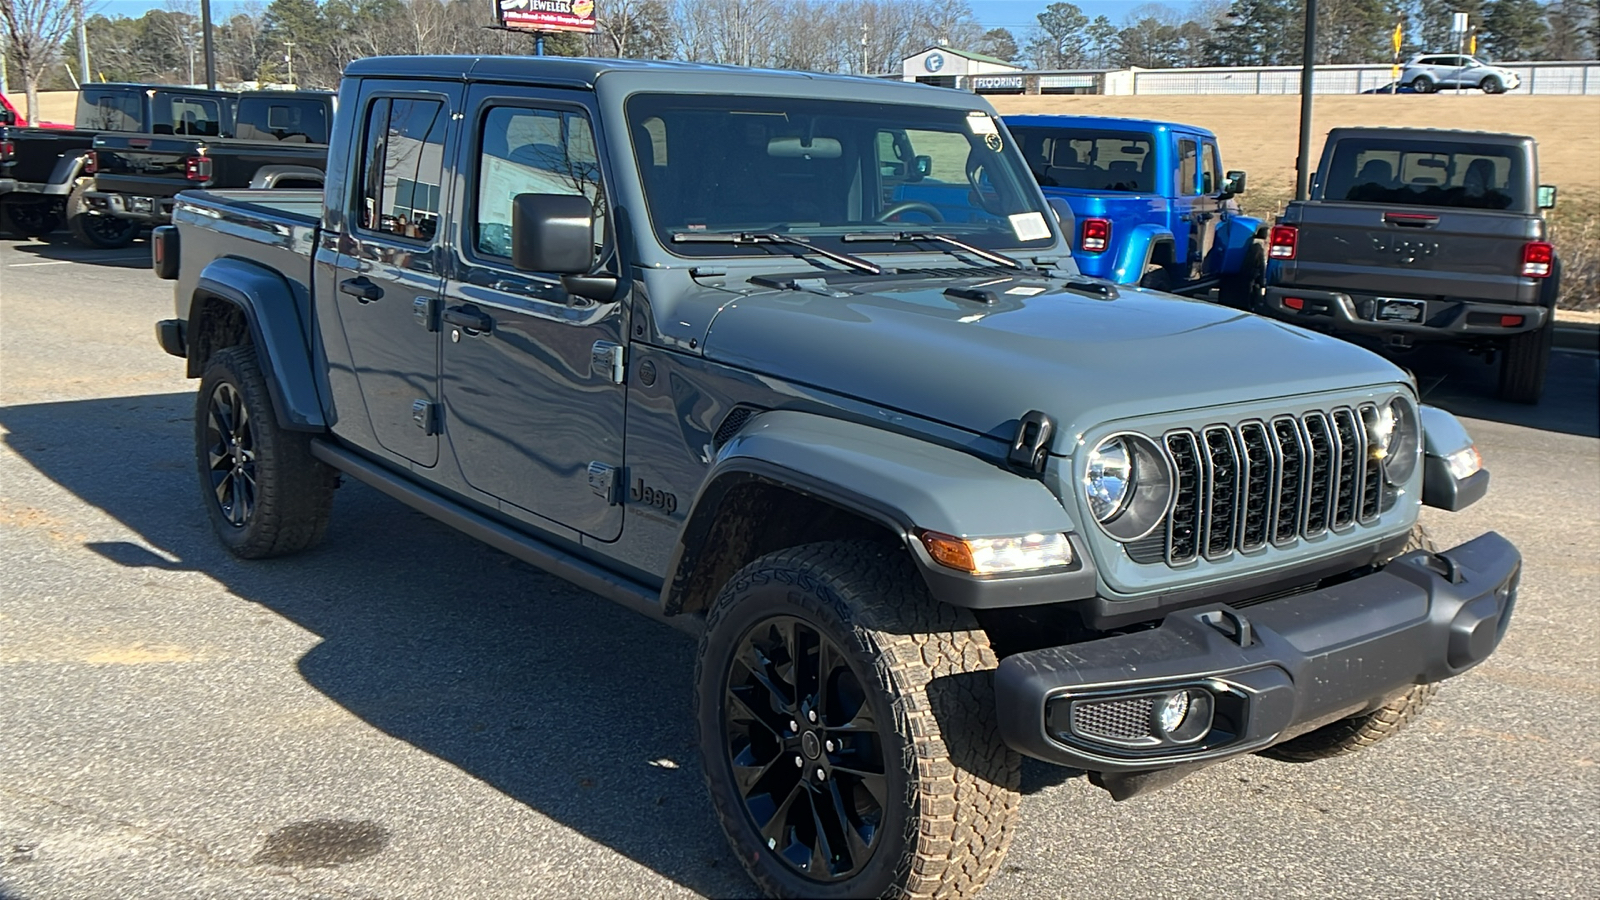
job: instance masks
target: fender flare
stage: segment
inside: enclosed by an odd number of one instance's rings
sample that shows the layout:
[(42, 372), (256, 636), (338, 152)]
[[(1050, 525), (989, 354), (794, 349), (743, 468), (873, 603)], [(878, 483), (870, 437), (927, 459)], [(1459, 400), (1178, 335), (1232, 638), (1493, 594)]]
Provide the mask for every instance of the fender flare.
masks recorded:
[(1224, 254), (1221, 270), (1221, 274), (1232, 274), (1238, 272), (1245, 263), (1250, 245), (1260, 236), (1263, 224), (1259, 218), (1240, 216), (1230, 216), (1222, 222), (1218, 230), (1217, 239), (1222, 245)]
[(317, 386), (305, 328), (300, 318), (293, 288), (280, 273), (257, 264), (233, 258), (221, 258), (213, 261), (200, 272), (187, 317), (191, 345), (200, 331), (194, 323), (201, 304), (214, 298), (237, 307), (244, 317), (266, 379), (277, 422), (285, 430), (318, 432), (326, 430), (327, 424)]
[(1419, 403), (1419, 426), (1422, 431), (1423, 471), (1422, 499), (1424, 504), (1454, 512), (1474, 503), (1486, 494), (1490, 480), (1489, 469), (1481, 468), (1464, 478), (1458, 479), (1450, 472), (1447, 460), (1454, 454), (1475, 447), (1475, 442), (1456, 416), (1440, 408)]
[(274, 189), (280, 181), (291, 178), (315, 181), (319, 185), (325, 184), (325, 174), (323, 170), (308, 166), (281, 164), (265, 165), (256, 170), (248, 186), (249, 189)]
[(89, 149), (85, 149), (76, 155), (64, 154), (58, 158), (49, 179), (41, 193), (48, 195), (65, 197), (74, 189), (81, 177), (86, 178), (91, 176), (82, 176), (82, 168)]
[[(993, 607), (1051, 603), (1094, 596), (1097, 575), (1071, 519), (1059, 501), (1042, 482), (966, 452), (869, 425), (808, 413), (780, 410), (759, 414), (719, 451), (689, 511), (668, 571), (674, 574), (663, 587), (663, 609), (680, 610), (724, 499), (737, 487), (758, 480), (825, 502), (882, 526), (905, 544), (935, 598), (958, 606)], [(1025, 577), (977, 578), (934, 564), (919, 536), (925, 529), (963, 537), (993, 537), (1034, 533), (1067, 533), (1073, 546), (1074, 564), (1066, 569)]]
[(1137, 285), (1143, 276), (1156, 246), (1164, 242), (1175, 244), (1175, 239), (1170, 230), (1155, 224), (1142, 224), (1133, 227), (1126, 239), (1119, 242), (1117, 261), (1110, 277), (1113, 282), (1120, 285)]

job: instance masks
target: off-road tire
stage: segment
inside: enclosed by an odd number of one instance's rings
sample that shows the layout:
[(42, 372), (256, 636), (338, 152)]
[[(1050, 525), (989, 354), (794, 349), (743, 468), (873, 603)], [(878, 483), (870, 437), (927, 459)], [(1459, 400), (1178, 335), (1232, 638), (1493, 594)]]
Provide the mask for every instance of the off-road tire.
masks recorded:
[(1537, 330), (1515, 335), (1506, 340), (1500, 368), (1497, 395), (1500, 400), (1524, 404), (1537, 404), (1541, 400), (1547, 376), (1554, 335), (1554, 322), (1548, 322)]
[[(1286, 762), (1309, 762), (1358, 752), (1398, 732), (1420, 715), (1438, 693), (1438, 683), (1413, 686), (1390, 698), (1378, 708), (1331, 723), (1262, 751), (1260, 755)], [(1424, 528), (1418, 523), (1398, 556), (1417, 550), (1435, 551), (1436, 546)]]
[(84, 246), (100, 249), (118, 249), (132, 243), (141, 231), (138, 222), (100, 215), (91, 215), (83, 195), (88, 190), (89, 182), (83, 182), (73, 188), (66, 201), (66, 218), (69, 229), (77, 241)]
[[(709, 612), (696, 666), (696, 717), (707, 788), (734, 852), (760, 889), (774, 897), (966, 898), (975, 895), (1000, 866), (1012, 838), (1019, 807), (1020, 756), (1000, 740), (991, 684), (997, 657), (970, 611), (934, 602), (902, 550), (867, 543), (841, 542), (806, 545), (769, 554), (745, 566), (724, 586)], [(728, 677), (743, 641), (780, 617), (791, 617), (830, 640), (857, 674), (876, 718), (888, 788), (878, 835), (868, 862), (845, 881), (816, 881), (784, 861), (763, 841), (735, 782), (728, 747)]]
[(52, 201), (37, 201), (11, 200), (0, 204), (0, 224), (6, 232), (24, 238), (42, 238), (59, 229), (62, 224), (62, 216)]
[[(289, 554), (312, 547), (324, 537), (330, 516), (338, 473), (311, 455), (309, 434), (281, 429), (277, 424), (266, 383), (252, 346), (235, 346), (214, 353), (206, 364), (197, 396), (195, 423), (195, 453), (201, 499), (218, 538), (231, 553), (245, 559), (261, 559)], [(208, 437), (213, 395), (223, 386), (232, 387), (247, 414), (253, 455), (253, 507), (238, 525), (231, 521), (218, 497), (212, 477), (211, 450), (214, 442)]]
[(1481, 91), (1486, 94), (1499, 94), (1505, 91), (1504, 82), (1497, 76), (1491, 75), (1485, 77), (1481, 82), (1479, 86)]
[(1156, 265), (1150, 265), (1139, 281), (1139, 286), (1147, 289), (1169, 293), (1172, 293), (1176, 285), (1176, 280), (1170, 270), (1162, 266)]
[(1218, 299), (1223, 305), (1240, 310), (1255, 311), (1264, 295), (1264, 283), (1266, 263), (1266, 251), (1261, 241), (1253, 240), (1247, 249), (1244, 262), (1240, 269), (1223, 277), (1219, 290)]
[(1425, 94), (1434, 92), (1437, 88), (1434, 82), (1429, 78), (1425, 76), (1418, 76), (1409, 83), (1411, 87), (1415, 92)]

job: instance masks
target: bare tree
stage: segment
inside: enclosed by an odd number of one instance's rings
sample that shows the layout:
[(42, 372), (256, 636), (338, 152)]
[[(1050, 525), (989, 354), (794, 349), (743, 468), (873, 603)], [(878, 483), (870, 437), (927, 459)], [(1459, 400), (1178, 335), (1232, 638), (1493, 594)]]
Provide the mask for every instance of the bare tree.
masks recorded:
[(7, 47), (25, 85), (28, 121), (36, 122), (38, 118), (38, 86), (46, 71), (59, 59), (64, 41), (74, 27), (77, 5), (75, 0), (0, 0), (0, 26), (5, 29)]

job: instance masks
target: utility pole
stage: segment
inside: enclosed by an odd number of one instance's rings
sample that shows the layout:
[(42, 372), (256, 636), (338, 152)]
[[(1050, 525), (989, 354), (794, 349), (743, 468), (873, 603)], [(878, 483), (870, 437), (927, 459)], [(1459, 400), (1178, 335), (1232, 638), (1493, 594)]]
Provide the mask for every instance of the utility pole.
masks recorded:
[(80, 83), (88, 83), (92, 80), (89, 67), (89, 55), (87, 42), (84, 0), (75, 0), (76, 34), (79, 56)]
[(285, 41), (286, 53), (285, 58), (287, 65), (287, 83), (292, 87), (295, 83), (293, 73), (293, 59), (292, 54), (294, 43), (293, 41)]
[(215, 56), (212, 38), (212, 31), (211, 8), (210, 0), (201, 0), (202, 39), (207, 88), (214, 90), (216, 86), (216, 73)]
[(1317, 0), (1306, 0), (1306, 11), (1301, 82), (1300, 126), (1296, 172), (1296, 200), (1304, 200), (1308, 198), (1312, 109), (1316, 30)]
[(862, 34), (860, 41), (861, 49), (861, 63), (860, 74), (864, 75), (868, 74), (868, 47), (869, 25), (863, 21), (861, 28)]

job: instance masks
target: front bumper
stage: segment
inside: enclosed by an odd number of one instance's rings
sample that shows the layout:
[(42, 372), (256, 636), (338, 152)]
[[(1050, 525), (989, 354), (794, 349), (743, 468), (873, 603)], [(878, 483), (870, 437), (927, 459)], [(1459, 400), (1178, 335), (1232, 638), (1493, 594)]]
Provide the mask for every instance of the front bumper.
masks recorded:
[(175, 203), (175, 198), (127, 195), (113, 192), (97, 191), (86, 191), (83, 196), (91, 211), (149, 224), (169, 224)]
[[(1379, 299), (1375, 297), (1359, 297), (1344, 293), (1291, 287), (1269, 286), (1265, 291), (1263, 311), (1274, 317), (1308, 327), (1324, 327), (1342, 331), (1376, 335), (1405, 335), (1417, 340), (1477, 337), (1502, 337), (1537, 330), (1545, 325), (1552, 313), (1544, 306), (1467, 300), (1426, 301), (1426, 308), (1418, 322), (1389, 321), (1378, 318)], [(1301, 309), (1290, 308), (1285, 301), (1296, 297), (1301, 303)], [(1505, 316), (1517, 317), (1516, 325), (1501, 324)]]
[[(1016, 654), (1001, 661), (994, 680), (1002, 738), (1015, 750), (1046, 761), (1099, 773), (1139, 773), (1208, 763), (1264, 748), (1325, 722), (1358, 712), (1412, 685), (1436, 682), (1459, 674), (1485, 660), (1499, 644), (1514, 606), (1521, 565), (1520, 553), (1504, 538), (1493, 532), (1442, 553), (1412, 552), (1391, 562), (1382, 571), (1335, 586), (1240, 609), (1215, 604), (1173, 613), (1158, 628), (1069, 645)], [(1129, 748), (1078, 734), (1076, 702), (1103, 702), (1181, 688), (1208, 691), (1214, 699), (1214, 729), (1189, 744)]]

